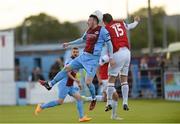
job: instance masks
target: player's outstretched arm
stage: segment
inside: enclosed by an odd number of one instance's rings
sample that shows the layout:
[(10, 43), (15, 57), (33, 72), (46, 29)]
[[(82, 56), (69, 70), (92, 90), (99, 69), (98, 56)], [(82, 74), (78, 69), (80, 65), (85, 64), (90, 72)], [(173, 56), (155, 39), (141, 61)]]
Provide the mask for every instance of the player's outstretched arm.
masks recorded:
[(140, 18), (141, 17), (138, 16), (134, 17), (134, 22), (129, 24), (124, 23), (126, 30), (130, 30), (135, 28), (138, 24), (140, 20)]
[(70, 45), (78, 44), (82, 43), (86, 41), (86, 31), (83, 36), (80, 38), (70, 42), (63, 43), (63, 47), (65, 48), (69, 46)]

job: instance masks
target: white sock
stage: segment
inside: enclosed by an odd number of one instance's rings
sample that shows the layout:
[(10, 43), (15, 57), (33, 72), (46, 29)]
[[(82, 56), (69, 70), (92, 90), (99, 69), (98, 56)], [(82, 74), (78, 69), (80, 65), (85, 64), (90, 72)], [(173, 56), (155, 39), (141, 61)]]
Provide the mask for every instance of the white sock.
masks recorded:
[(112, 117), (116, 117), (117, 113), (116, 114), (117, 110), (118, 102), (114, 100), (112, 100), (112, 111), (111, 115)]
[(103, 101), (104, 100), (102, 95), (96, 95), (97, 102), (98, 101)]
[(107, 92), (107, 105), (111, 105), (112, 103), (112, 97), (114, 92), (116, 92), (116, 88), (115, 90), (114, 85), (113, 83), (108, 83), (107, 89), (106, 94)]
[[(84, 100), (85, 101), (92, 101), (93, 100), (92, 97), (81, 96)], [(96, 95), (96, 100), (99, 101), (103, 101), (104, 99), (102, 95)]]
[(81, 96), (84, 101), (92, 101), (92, 97)]
[(129, 87), (127, 82), (123, 82), (122, 84), (121, 82), (121, 88), (123, 100), (123, 105), (126, 104), (128, 105), (128, 97)]

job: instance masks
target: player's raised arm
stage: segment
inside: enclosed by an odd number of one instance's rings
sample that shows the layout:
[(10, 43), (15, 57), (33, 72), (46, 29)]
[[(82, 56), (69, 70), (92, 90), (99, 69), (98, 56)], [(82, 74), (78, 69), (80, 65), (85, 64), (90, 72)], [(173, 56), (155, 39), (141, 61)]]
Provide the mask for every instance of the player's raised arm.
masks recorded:
[(70, 42), (63, 43), (63, 47), (65, 48), (69, 46), (70, 45), (78, 44), (82, 43), (86, 41), (86, 31), (83, 36), (80, 38)]
[(103, 37), (107, 45), (107, 49), (110, 60), (109, 61), (110, 65), (113, 66), (115, 65), (115, 63), (113, 59), (113, 48), (110, 36), (108, 31), (103, 27), (102, 29)]
[(140, 18), (141, 17), (137, 16), (135, 17), (134, 18), (134, 22), (129, 24), (126, 24), (124, 21), (124, 25), (126, 29), (126, 30), (130, 30), (135, 28), (138, 24), (140, 20)]

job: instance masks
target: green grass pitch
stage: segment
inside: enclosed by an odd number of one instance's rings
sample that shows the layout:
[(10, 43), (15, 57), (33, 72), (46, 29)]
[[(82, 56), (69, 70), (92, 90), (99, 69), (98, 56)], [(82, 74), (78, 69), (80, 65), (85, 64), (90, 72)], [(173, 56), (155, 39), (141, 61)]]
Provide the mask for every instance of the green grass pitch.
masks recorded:
[[(105, 103), (101, 102), (98, 102), (96, 107), (94, 111), (90, 112), (88, 112), (88, 115), (93, 118), (90, 122), (91, 123), (129, 123), (133, 122), (138, 123), (152, 123), (156, 122), (161, 123), (168, 123), (172, 122), (176, 123), (180, 123), (180, 102), (167, 101), (163, 100), (142, 100), (136, 99), (138, 100), (129, 100), (130, 111), (127, 112), (122, 110), (121, 103), (121, 99), (119, 102), (118, 110), (118, 114), (124, 119), (120, 121), (111, 120), (110, 117), (110, 112), (104, 112), (104, 109)], [(75, 103), (66, 103), (62, 105), (57, 107), (56, 107), (44, 110), (39, 116), (34, 116), (33, 114), (35, 107), (36, 106), (0, 106), (0, 123), (77, 123), (78, 121), (78, 117)], [(87, 112), (89, 103), (85, 103), (85, 112), (86, 110)]]

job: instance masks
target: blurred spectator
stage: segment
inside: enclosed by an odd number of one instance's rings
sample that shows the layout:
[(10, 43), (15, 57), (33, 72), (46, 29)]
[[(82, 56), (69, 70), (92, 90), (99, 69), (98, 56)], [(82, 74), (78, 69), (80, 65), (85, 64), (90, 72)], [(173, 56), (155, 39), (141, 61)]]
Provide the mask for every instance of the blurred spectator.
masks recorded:
[(40, 78), (40, 80), (44, 80), (44, 76), (42, 75), (41, 70), (39, 67), (35, 67), (37, 68), (34, 68), (30, 76), (29, 77), (29, 81), (31, 82), (38, 81)]
[(163, 57), (162, 57), (160, 62), (159, 65), (163, 73), (164, 73), (166, 66), (166, 59)]
[(163, 95), (163, 87), (162, 89), (163, 85), (163, 79), (164, 75), (165, 61), (164, 61), (162, 56), (157, 56), (156, 61), (157, 62), (156, 67), (157, 67), (155, 71), (156, 77), (155, 81), (156, 81), (157, 96), (160, 97), (164, 96)]
[(146, 57), (143, 57), (140, 61), (140, 65), (139, 69), (140, 67), (139, 77), (141, 80), (141, 77), (149, 77), (150, 75), (149, 71), (148, 70), (148, 62)]
[(141, 91), (141, 95), (144, 97), (149, 97), (147, 98), (152, 97), (153, 97), (153, 86), (150, 79), (150, 74), (148, 66), (148, 62), (147, 57), (143, 57), (140, 61), (140, 68), (139, 75), (140, 83)]
[(62, 59), (58, 58), (55, 62), (51, 67), (49, 74), (49, 79), (52, 80), (55, 75), (60, 71), (63, 66), (63, 62)]
[(20, 69), (19, 65), (15, 65), (15, 81), (19, 81), (20, 79)]
[(20, 64), (19, 59), (15, 58), (15, 81), (20, 81)]
[(28, 66), (24, 66), (22, 69), (21, 76), (21, 80), (26, 81), (27, 81), (27, 80), (29, 76), (28, 70)]
[(159, 71), (160, 77), (156, 79), (158, 80), (155, 81), (159, 82), (159, 86), (157, 83), (157, 88), (159, 89), (160, 87), (162, 91), (160, 92), (162, 93), (157, 95), (160, 96), (160, 95), (164, 97), (164, 89), (161, 87), (164, 87), (164, 74), (167, 67), (167, 62), (165, 56), (159, 56), (158, 58), (157, 56), (158, 67), (161, 69)]
[(166, 66), (166, 59), (162, 56), (158, 56), (156, 59), (157, 63), (157, 67), (159, 67), (162, 74), (164, 73)]
[(140, 61), (140, 68), (142, 71), (142, 75), (147, 75), (148, 73), (147, 69), (148, 71), (148, 62), (146, 57), (143, 57)]

